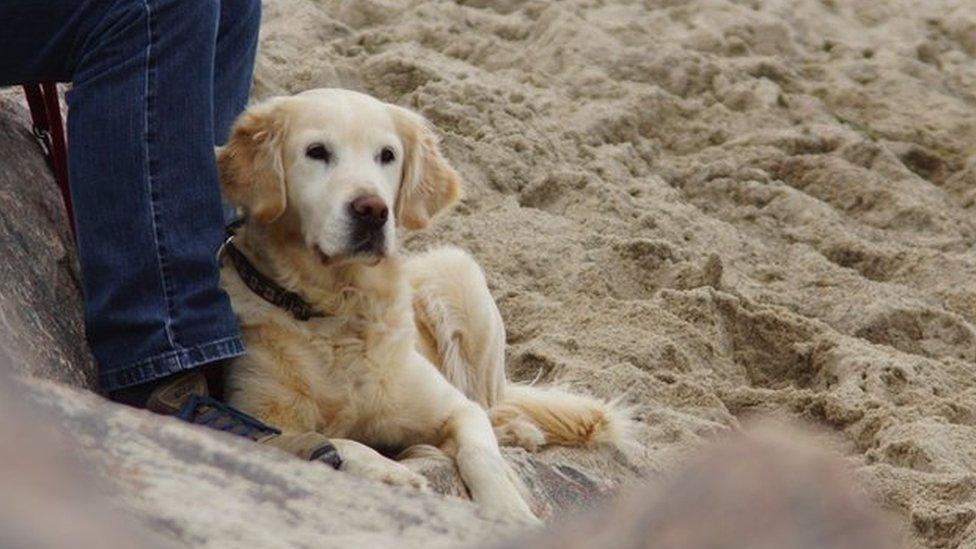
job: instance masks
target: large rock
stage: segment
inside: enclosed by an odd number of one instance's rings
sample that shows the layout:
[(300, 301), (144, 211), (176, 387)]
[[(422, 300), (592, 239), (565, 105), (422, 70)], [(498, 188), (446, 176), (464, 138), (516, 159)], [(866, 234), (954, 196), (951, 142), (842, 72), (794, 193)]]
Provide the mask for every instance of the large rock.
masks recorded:
[[(103, 520), (103, 527), (115, 533), (115, 523), (132, 523), (155, 538), (181, 546), (326, 547), (440, 546), (479, 542), (512, 531), (516, 526), (490, 518), (470, 503), (361, 480), (312, 463), (302, 463), (282, 453), (187, 424), (114, 405), (94, 395), (51, 382), (17, 383), (18, 392), (29, 400), (33, 411), (44, 410), (43, 418), (59, 426), (67, 435), (66, 447), (71, 448), (106, 485), (106, 506), (116, 511), (116, 520)], [(11, 445), (6, 452), (23, 451), (20, 460), (29, 461), (30, 454), (49, 455), (45, 448)], [(25, 425), (34, 426), (36, 420), (22, 414), (15, 417)], [(3, 419), (7, 432), (18, 430)], [(32, 511), (43, 516), (45, 509), (40, 506)]]
[[(0, 501), (0, 546), (54, 548), (71, 539), (71, 546), (85, 548), (207, 546), (290, 547), (431, 547), (469, 545), (507, 535), (513, 526), (483, 516), (474, 505), (361, 481), (314, 464), (300, 463), (272, 449), (252, 447), (238, 439), (116, 406), (73, 388), (46, 381), (12, 381), (0, 373), (0, 437), (11, 442), (0, 447), (0, 481), (7, 496)], [(842, 461), (780, 432), (758, 432), (715, 444), (665, 484), (631, 489), (627, 496), (601, 506), (599, 512), (562, 520), (548, 529), (492, 546), (570, 549), (593, 547), (703, 549), (746, 547), (777, 549), (886, 549), (898, 546), (889, 522), (855, 488)], [(56, 433), (52, 423), (71, 436)]]
[(630, 488), (626, 494), (600, 509), (548, 530), (498, 545), (506, 548), (531, 547), (535, 549), (584, 549), (593, 547), (627, 549), (809, 549), (892, 549), (900, 545), (889, 518), (881, 514), (855, 486), (845, 464), (840, 459), (823, 451), (795, 431), (781, 427), (762, 426), (710, 445), (662, 486)]
[(94, 387), (95, 377), (93, 362), (85, 344), (81, 319), (81, 285), (68, 223), (57, 186), (36, 141), (32, 137), (29, 115), (21, 103), (22, 93), (18, 87), (0, 91), (0, 232), (0, 346), (17, 349), (23, 358), (10, 365), (16, 372), (56, 380), (78, 387)]

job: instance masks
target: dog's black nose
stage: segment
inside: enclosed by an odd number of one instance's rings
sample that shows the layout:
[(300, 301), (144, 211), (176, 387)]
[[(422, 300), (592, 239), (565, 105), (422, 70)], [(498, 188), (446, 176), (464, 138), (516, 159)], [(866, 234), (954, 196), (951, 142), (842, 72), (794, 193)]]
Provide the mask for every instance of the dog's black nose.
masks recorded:
[(366, 223), (378, 225), (383, 225), (387, 220), (389, 213), (388, 207), (380, 197), (375, 195), (366, 195), (355, 199), (350, 204), (350, 210), (354, 219)]

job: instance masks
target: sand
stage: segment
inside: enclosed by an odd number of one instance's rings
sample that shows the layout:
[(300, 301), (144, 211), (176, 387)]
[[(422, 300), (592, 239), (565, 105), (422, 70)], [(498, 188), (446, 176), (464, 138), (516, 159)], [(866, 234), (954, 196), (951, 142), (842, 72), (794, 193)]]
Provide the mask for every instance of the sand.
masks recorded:
[(466, 199), (431, 231), (407, 239), (413, 250), (444, 242), (466, 248), (481, 261), (508, 328), (508, 369), (514, 379), (562, 382), (605, 397), (622, 396), (637, 408), (642, 449), (626, 463), (609, 454), (573, 458), (614, 474), (667, 472), (702, 442), (759, 414), (780, 414), (819, 426), (849, 460), (867, 494), (898, 516), (909, 544), (931, 547), (976, 546), (976, 38), (976, 3), (970, 0), (534, 1), (346, 1), (267, 0), (255, 90), (256, 98), (318, 87), (351, 87), (421, 111), (438, 127), (446, 154), (466, 179)]

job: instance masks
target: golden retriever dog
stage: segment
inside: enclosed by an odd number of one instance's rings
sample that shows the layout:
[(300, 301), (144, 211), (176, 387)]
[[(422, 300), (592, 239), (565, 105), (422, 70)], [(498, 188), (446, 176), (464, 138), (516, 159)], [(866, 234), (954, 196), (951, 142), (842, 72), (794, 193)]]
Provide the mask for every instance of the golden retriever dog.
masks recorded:
[(426, 488), (426, 479), (376, 450), (397, 451), (416, 445), (431, 445), (453, 458), (473, 500), (488, 509), (527, 520), (536, 520), (523, 496), (523, 489), (501, 455), (498, 442), (534, 449), (544, 445), (624, 444), (629, 438), (630, 419), (617, 405), (555, 389), (507, 383), (504, 365), (505, 328), (479, 265), (465, 251), (447, 247), (412, 255), (399, 251), (396, 233), (425, 228), (433, 216), (458, 200), (461, 180), (442, 155), (431, 127), (421, 115), (357, 92), (323, 88), (255, 104), (237, 120), (228, 143), (217, 151), (223, 193), (248, 214), (235, 239), (235, 246), (260, 273), (301, 298), (320, 314), (303, 320), (252, 292), (233, 265), (223, 265), (220, 279), (238, 316), (249, 352), (227, 368), (226, 395), (230, 404), (282, 430), (278, 446), (299, 455), (329, 440), (344, 460), (340, 470), (393, 484)]

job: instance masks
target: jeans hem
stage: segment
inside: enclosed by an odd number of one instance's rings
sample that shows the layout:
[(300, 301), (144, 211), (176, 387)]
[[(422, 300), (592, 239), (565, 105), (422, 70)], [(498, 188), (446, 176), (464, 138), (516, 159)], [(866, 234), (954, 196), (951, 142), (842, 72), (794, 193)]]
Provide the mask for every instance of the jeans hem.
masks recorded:
[(200, 366), (217, 361), (237, 357), (245, 353), (245, 346), (240, 336), (232, 336), (197, 345), (192, 347), (168, 351), (141, 361), (99, 374), (99, 384), (102, 392), (111, 392), (157, 379), (179, 372), (193, 369)]

